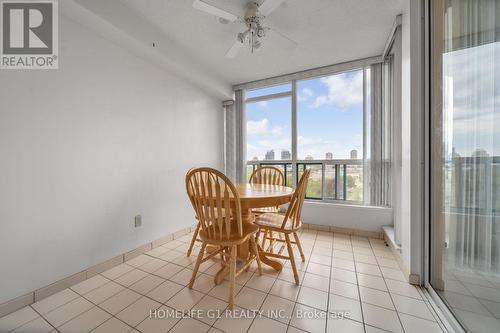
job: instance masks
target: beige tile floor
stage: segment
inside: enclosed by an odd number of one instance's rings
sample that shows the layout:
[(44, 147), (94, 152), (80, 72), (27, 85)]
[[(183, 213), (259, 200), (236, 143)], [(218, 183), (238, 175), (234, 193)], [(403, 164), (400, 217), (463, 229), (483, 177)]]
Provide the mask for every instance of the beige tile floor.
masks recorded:
[[(429, 333), (446, 331), (421, 290), (407, 283), (392, 254), (381, 240), (305, 229), (300, 235), (306, 255), (306, 262), (299, 262), (301, 285), (295, 286), (289, 261), (280, 273), (266, 267), (262, 277), (255, 273), (255, 267), (237, 278), (236, 309), (231, 317), (226, 309), (228, 293), (227, 281), (216, 287), (212, 280), (221, 265), (215, 260), (203, 264), (193, 290), (187, 288), (195, 256), (185, 257), (191, 235), (185, 235), (98, 275), (0, 319), (0, 332), (66, 332), (143, 332), (215, 332), (342, 332), (424, 332)], [(184, 310), (184, 317), (172, 316), (173, 310)], [(151, 317), (151, 311), (155, 311), (157, 317)]]

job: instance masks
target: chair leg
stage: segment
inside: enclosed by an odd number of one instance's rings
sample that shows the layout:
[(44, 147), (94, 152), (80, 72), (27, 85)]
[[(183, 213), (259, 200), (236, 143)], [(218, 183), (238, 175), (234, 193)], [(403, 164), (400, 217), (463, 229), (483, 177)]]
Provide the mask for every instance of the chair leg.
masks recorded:
[(261, 262), (257, 245), (255, 238), (255, 237), (252, 236), (250, 240), (251, 242), (252, 247), (255, 254), (258, 268), (259, 274), (260, 275), (262, 275), (262, 269)]
[(195, 231), (192, 238), (189, 248), (187, 252), (187, 256), (189, 257), (190, 256), (196, 240), (198, 236), (198, 234), (200, 227), (200, 223), (198, 223)]
[(270, 239), (270, 251), (268, 252), (273, 253), (274, 253), (274, 247), (273, 232), (270, 230), (268, 230), (268, 236)]
[(297, 246), (299, 250), (302, 261), (303, 262), (305, 262), (305, 257), (301, 244), (300, 240), (296, 232), (293, 232), (293, 235)]
[(189, 289), (192, 289), (198, 270), (204, 256), (205, 249), (207, 245), (205, 242), (203, 242), (198, 255), (197, 260), (194, 267), (193, 272), (191, 279), (189, 283)]
[(230, 250), (230, 254), (229, 273), (230, 277), (229, 281), (230, 285), (229, 296), (229, 309), (232, 311), (234, 307), (234, 292), (235, 288), (236, 268), (236, 260), (237, 248), (236, 246), (232, 246)]
[(285, 234), (285, 238), (290, 261), (294, 275), (294, 277), (296, 285), (299, 285), (299, 277), (297, 271), (297, 269), (294, 258), (293, 250), (289, 235), (287, 234)]

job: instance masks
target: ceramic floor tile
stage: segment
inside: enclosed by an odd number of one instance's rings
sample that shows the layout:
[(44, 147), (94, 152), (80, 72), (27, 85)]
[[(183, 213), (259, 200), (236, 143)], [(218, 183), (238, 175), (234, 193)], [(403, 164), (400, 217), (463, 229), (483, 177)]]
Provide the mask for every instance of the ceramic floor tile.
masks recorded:
[(440, 327), (435, 321), (430, 321), (415, 317), (405, 314), (400, 314), (400, 318), (404, 328), (405, 333), (419, 333), (423, 332), (430, 333), (443, 333)]
[(363, 320), (360, 301), (340, 296), (334, 294), (330, 294), (329, 301), (328, 312), (334, 314), (333, 318), (345, 318), (343, 317), (361, 322), (363, 322)]
[(301, 287), (297, 300), (297, 302), (305, 305), (311, 307), (324, 311), (328, 310), (327, 309), (328, 297), (328, 293), (319, 290), (306, 287)]
[(289, 300), (280, 297), (274, 296), (269, 294), (265, 300), (261, 308), (263, 315), (275, 320), (288, 324), (290, 318), (293, 311), (294, 305), (295, 303)]
[(133, 328), (119, 320), (114, 317), (111, 318), (93, 330), (92, 333), (126, 333), (128, 332)]
[(42, 314), (42, 315), (51, 311), (58, 307), (71, 301), (79, 297), (79, 295), (70, 289), (65, 289), (57, 293), (39, 301), (31, 305), (38, 313)]
[(270, 319), (265, 317), (257, 317), (253, 322), (249, 330), (248, 329), (248, 333), (260, 333), (265, 332), (282, 333), (286, 333), (287, 331), (287, 325), (284, 324), (275, 320)]
[(213, 297), (209, 295), (205, 295), (193, 308), (193, 309), (201, 312), (202, 314), (198, 319), (206, 323), (207, 324), (212, 325), (217, 319), (216, 314), (225, 312), (223, 311), (228, 307), (228, 303), (217, 298)]
[(116, 315), (117, 318), (123, 321), (131, 326), (135, 326), (141, 322), (150, 315), (150, 314), (161, 306), (161, 304), (157, 302), (146, 297), (142, 297), (124, 309)]
[(332, 262), (332, 267), (342, 269), (351, 271), (355, 271), (355, 266), (353, 261), (342, 259), (338, 259), (334, 258)]
[(194, 305), (200, 301), (204, 294), (192, 289), (186, 287), (178, 293), (167, 301), (166, 305), (177, 310), (187, 310), (191, 309)]
[(382, 277), (381, 271), (377, 265), (374, 265), (362, 263), (356, 263), (356, 269), (357, 273), (367, 274), (374, 275)]
[(305, 306), (301, 304), (296, 304), (290, 323), (290, 325), (296, 328), (312, 333), (324, 333), (326, 326), (326, 313), (310, 307)]
[(350, 270), (346, 270), (337, 268), (332, 268), (331, 273), (332, 271), (331, 277), (332, 279), (352, 283), (357, 283), (357, 277), (355, 272)]
[(150, 273), (152, 273), (167, 265), (169, 263), (168, 262), (158, 259), (155, 258), (138, 268), (141, 270)]
[[(288, 267), (284, 267), (278, 276), (279, 281), (280, 280), (287, 281), (293, 283), (295, 283), (295, 280), (294, 275), (292, 269)], [(298, 271), (297, 273), (299, 277), (299, 282), (303, 280), (304, 276), (304, 272), (302, 271)]]
[(145, 253), (145, 254), (153, 257), (157, 257), (157, 258), (169, 251), (171, 250), (162, 246), (159, 246)]
[(394, 306), (390, 294), (387, 292), (360, 286), (359, 289), (362, 302), (371, 304), (386, 308), (394, 311)]
[(0, 332), (8, 332), (29, 322), (39, 317), (39, 316), (31, 307), (27, 306), (4, 317), (0, 318)]
[(133, 303), (141, 297), (141, 295), (129, 289), (125, 289), (111, 297), (99, 305), (102, 308), (112, 314), (116, 314), (124, 309), (128, 306)]
[(201, 292), (206, 294), (207, 293), (214, 287), (216, 286), (214, 282), (214, 278), (213, 277), (206, 274), (198, 274), (193, 285), (193, 289)]
[(165, 280), (157, 276), (153, 275), (149, 275), (144, 278), (131, 285), (129, 288), (133, 290), (142, 295), (146, 294), (164, 282), (165, 282)]
[(399, 281), (387, 279), (386, 282), (388, 288), (391, 293), (394, 293), (409, 297), (418, 298), (416, 299), (421, 299), (421, 297), (416, 288), (416, 287), (406, 282)]
[(352, 320), (346, 319), (340, 319), (328, 318), (327, 325), (327, 333), (365, 333), (363, 324)]
[(180, 284), (187, 286), (192, 276), (193, 272), (191, 269), (187, 268), (186, 268), (182, 270), (169, 278), (169, 280), (177, 283)]
[(259, 310), (266, 297), (266, 293), (247, 287), (243, 287), (239, 292), (235, 298), (235, 304), (239, 307), (251, 310)]
[(120, 264), (100, 274), (109, 279), (113, 280), (130, 271), (134, 269), (133, 267), (126, 264)]
[(147, 296), (161, 303), (165, 303), (166, 302), (181, 290), (184, 288), (183, 286), (171, 281), (167, 280), (160, 285), (155, 288), (148, 293)]
[(158, 317), (150, 316), (148, 315), (145, 320), (143, 320), (138, 326), (137, 324), (137, 329), (142, 333), (164, 333), (169, 331), (173, 327), (181, 320), (174, 316), (166, 315), (167, 313), (171, 313), (172, 309), (165, 306), (163, 306), (156, 310), (161, 315)]
[(330, 287), (330, 293), (336, 294), (337, 295), (355, 299), (359, 299), (359, 295), (358, 286), (355, 284), (350, 283), (338, 280), (331, 280)]
[(387, 291), (386, 283), (382, 277), (371, 275), (358, 273), (357, 276), (358, 284), (361, 286), (367, 287), (384, 291)]
[(276, 279), (265, 275), (259, 276), (258, 274), (254, 274), (248, 281), (245, 285), (249, 287), (267, 293), (270, 291)]
[(145, 264), (153, 259), (152, 257), (147, 255), (142, 254), (127, 261), (125, 263), (136, 268)]
[(383, 308), (373, 305), (362, 303), (362, 309), (365, 323), (372, 326), (386, 330), (392, 332), (398, 333), (402, 333), (403, 331), (397, 312)]
[(153, 272), (153, 274), (161, 277), (165, 279), (168, 279), (184, 269), (183, 267), (175, 264), (169, 263), (165, 265)]
[(401, 270), (384, 267), (380, 267), (382, 274), (385, 279), (391, 279), (400, 281), (405, 282), (407, 282), (407, 280)]
[(109, 314), (97, 307), (94, 307), (66, 323), (57, 329), (62, 333), (72, 333), (89, 332), (96, 328), (107, 320), (112, 317)]
[(49, 323), (55, 327), (58, 327), (81, 314), (91, 309), (95, 305), (83, 298), (79, 297), (51, 311), (44, 315), (44, 317)]
[(53, 328), (44, 318), (40, 317), (38, 317), (38, 318), (26, 323), (23, 325), (17, 328), (13, 331), (10, 333), (45, 333), (50, 332), (54, 329)]
[(327, 277), (322, 276), (313, 274), (311, 273), (306, 273), (303, 280), (302, 285), (308, 287), (320, 290), (327, 292), (329, 290), (330, 284), (330, 279)]
[(428, 320), (435, 321), (434, 317), (427, 306), (424, 301), (399, 295), (397, 294), (393, 294), (392, 297), (395, 307), (397, 311)]
[(189, 318), (184, 318), (177, 323), (172, 330), (169, 331), (169, 333), (198, 333), (198, 332), (202, 333), (207, 332), (210, 330), (210, 326), (207, 325), (195, 319)]
[[(223, 281), (222, 283), (212, 288), (208, 294), (212, 296), (220, 299), (226, 302), (229, 298), (229, 282), (227, 281)], [(235, 287), (234, 293), (236, 296), (242, 287), (243, 286), (236, 284)]]
[(324, 265), (310, 262), (306, 270), (306, 273), (310, 273), (318, 275), (329, 278), (330, 276), (330, 265)]
[(235, 307), (233, 311), (226, 310), (221, 316), (214, 324), (214, 327), (219, 329), (227, 333), (245, 333), (248, 329), (252, 323), (253, 319), (254, 318), (250, 318), (240, 317), (241, 311), (247, 311), (240, 308)]
[(107, 283), (111, 281), (110, 280), (101, 275), (96, 275), (96, 276), (81, 282), (71, 287), (71, 289), (81, 295), (83, 295), (97, 288), (102, 286)]
[(91, 291), (84, 295), (84, 297), (92, 302), (97, 305), (101, 303), (125, 289), (126, 288), (112, 281), (106, 284)]
[(270, 291), (270, 294), (284, 298), (293, 301), (295, 301), (297, 297), (300, 290), (300, 287), (293, 283), (277, 279), (275, 283)]
[(117, 283), (127, 287), (142, 279), (148, 275), (149, 274), (145, 272), (138, 269), (134, 269), (113, 280)]

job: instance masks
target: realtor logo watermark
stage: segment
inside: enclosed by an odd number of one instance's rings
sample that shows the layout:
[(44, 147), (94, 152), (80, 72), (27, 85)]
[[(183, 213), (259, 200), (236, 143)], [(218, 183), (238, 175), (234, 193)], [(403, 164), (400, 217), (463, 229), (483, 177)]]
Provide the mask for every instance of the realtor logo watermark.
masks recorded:
[(36, 0), (32, 1), (8, 0), (0, 0), (0, 16), (1, 20), (0, 47), (0, 69), (58, 69), (58, 21), (57, 0)]

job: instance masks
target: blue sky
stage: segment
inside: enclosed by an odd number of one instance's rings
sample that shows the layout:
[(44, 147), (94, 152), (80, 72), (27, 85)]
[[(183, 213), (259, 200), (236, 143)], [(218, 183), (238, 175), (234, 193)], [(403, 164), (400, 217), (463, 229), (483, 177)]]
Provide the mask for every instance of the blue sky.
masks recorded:
[[(298, 158), (302, 159), (309, 155), (317, 159), (324, 159), (326, 152), (332, 152), (335, 158), (349, 158), (351, 149), (358, 149), (358, 156), (362, 157), (363, 119), (363, 109), (362, 70), (297, 82), (298, 142)], [(278, 99), (263, 102), (251, 103), (246, 104), (247, 118), (247, 158), (252, 159), (255, 155), (260, 159), (264, 158), (265, 152), (270, 149), (275, 149), (276, 159), (280, 159), (281, 149), (291, 150), (291, 97)], [(285, 86), (271, 87), (247, 93), (247, 97), (284, 91), (291, 86)]]

